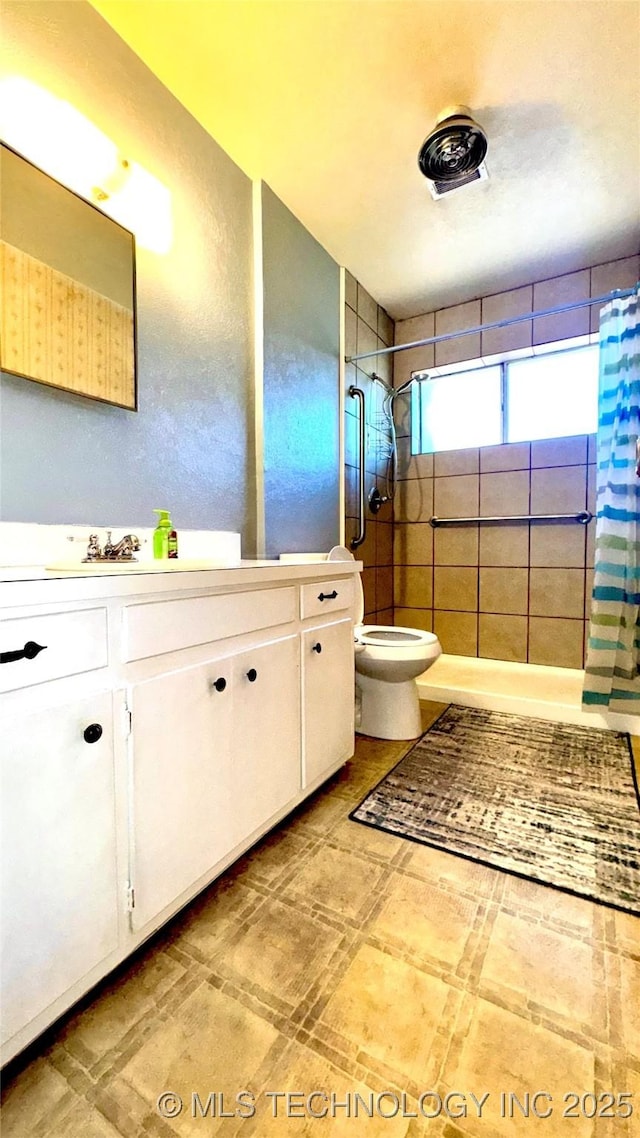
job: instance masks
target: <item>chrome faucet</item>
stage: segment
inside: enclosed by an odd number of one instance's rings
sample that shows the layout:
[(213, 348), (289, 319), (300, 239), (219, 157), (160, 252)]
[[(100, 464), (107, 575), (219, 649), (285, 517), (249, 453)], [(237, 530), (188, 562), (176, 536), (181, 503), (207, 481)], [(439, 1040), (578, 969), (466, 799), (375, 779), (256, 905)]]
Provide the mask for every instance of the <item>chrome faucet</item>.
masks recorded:
[(140, 549), (140, 541), (135, 534), (125, 535), (117, 544), (113, 544), (111, 539), (112, 531), (107, 529), (107, 538), (103, 548), (101, 550), (97, 534), (90, 534), (86, 555), (82, 562), (138, 561), (132, 554)]

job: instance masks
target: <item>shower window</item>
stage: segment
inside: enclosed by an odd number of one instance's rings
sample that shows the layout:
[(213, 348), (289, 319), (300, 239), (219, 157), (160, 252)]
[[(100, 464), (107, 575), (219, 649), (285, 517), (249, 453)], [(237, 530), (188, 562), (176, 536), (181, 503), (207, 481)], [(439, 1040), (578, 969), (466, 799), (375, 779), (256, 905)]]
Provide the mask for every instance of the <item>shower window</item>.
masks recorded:
[(480, 361), (462, 370), (445, 374), (417, 373), (412, 389), (412, 454), (425, 453), (593, 433), (597, 427), (598, 375), (598, 346), (594, 344), (561, 350), (555, 345), (537, 349), (542, 353), (486, 366)]

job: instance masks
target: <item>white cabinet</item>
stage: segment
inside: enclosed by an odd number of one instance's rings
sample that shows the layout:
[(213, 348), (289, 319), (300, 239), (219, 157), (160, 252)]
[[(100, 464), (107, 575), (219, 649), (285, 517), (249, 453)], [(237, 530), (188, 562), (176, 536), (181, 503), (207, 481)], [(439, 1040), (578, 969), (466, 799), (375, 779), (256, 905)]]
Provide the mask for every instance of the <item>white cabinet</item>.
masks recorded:
[(231, 781), (229, 748), (232, 726), (231, 704), (224, 691), (217, 691), (213, 683), (228, 684), (228, 669), (210, 664), (176, 670), (133, 686), (128, 701), (132, 717), (130, 826), (132, 851), (130, 877), (134, 890), (133, 929), (142, 928), (220, 860), (232, 845), (232, 819), (227, 806)]
[(350, 617), (334, 623), (324, 624), (303, 631), (302, 639), (303, 715), (304, 719), (303, 748), (303, 787), (308, 788), (318, 784), (322, 777), (350, 757), (353, 751), (354, 733), (354, 668), (353, 627)]
[(2, 710), (2, 1062), (13, 1056), (352, 755), (353, 746), (354, 665), (352, 625), (348, 612), (353, 582), (341, 565), (339, 576), (327, 567), (262, 565), (236, 572), (184, 574), (184, 582), (149, 577), (17, 582), (13, 601), (0, 597), (2, 651), (15, 652), (31, 639), (43, 647), (37, 657), (8, 661), (1, 669)]
[(170, 672), (133, 686), (128, 700), (132, 716), (131, 786), (132, 881), (135, 891), (135, 906), (132, 913), (132, 928), (140, 929), (187, 892), (233, 850), (297, 797), (300, 787), (300, 751), (297, 636), (288, 636), (229, 656), (214, 653), (207, 663)]
[(235, 844), (243, 841), (289, 804), (294, 805), (301, 791), (300, 750), (299, 647), (298, 636), (294, 635), (240, 654), (234, 659), (232, 676), (233, 734), (230, 748), (232, 767), (232, 795), (227, 806), (234, 817)]
[(46, 1009), (118, 948), (115, 798), (111, 692), (102, 692), (66, 705), (37, 707), (29, 713), (7, 706), (2, 715), (3, 752), (1, 774), (2, 848), (2, 1031), (3, 1043)]

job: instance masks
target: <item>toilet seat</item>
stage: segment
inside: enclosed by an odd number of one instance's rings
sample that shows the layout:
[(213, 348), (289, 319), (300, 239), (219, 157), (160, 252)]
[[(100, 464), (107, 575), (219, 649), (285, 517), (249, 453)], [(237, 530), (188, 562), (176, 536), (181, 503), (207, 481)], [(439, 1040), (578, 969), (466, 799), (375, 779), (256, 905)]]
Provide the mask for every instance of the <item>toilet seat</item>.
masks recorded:
[(399, 626), (357, 625), (354, 629), (354, 634), (359, 643), (383, 648), (408, 647), (414, 648), (420, 645), (432, 644), (437, 638), (434, 634), (423, 630)]

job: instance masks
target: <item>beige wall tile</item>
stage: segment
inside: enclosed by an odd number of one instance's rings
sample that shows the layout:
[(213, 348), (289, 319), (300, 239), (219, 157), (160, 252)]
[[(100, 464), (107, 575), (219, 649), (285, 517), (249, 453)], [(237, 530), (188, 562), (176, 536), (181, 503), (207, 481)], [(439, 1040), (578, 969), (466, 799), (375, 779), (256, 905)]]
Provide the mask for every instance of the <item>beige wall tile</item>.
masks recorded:
[[(481, 300), (476, 300), (439, 310), (435, 314), (435, 335), (441, 335), (479, 326), (481, 322)], [(463, 360), (480, 358), (481, 354), (481, 338), (479, 333), (446, 341), (436, 344), (435, 361), (437, 367)]]
[(394, 527), (394, 560), (397, 565), (429, 565), (433, 563), (434, 538), (434, 531), (428, 523), (411, 523), (407, 524), (399, 524)]
[(481, 473), (528, 469), (530, 465), (530, 443), (514, 443), (488, 447), (481, 447), (480, 452), (480, 469)]
[(434, 480), (430, 478), (424, 479), (414, 479), (398, 482), (394, 504), (394, 512), (396, 520), (402, 522), (428, 522), (433, 513), (433, 488)]
[(588, 436), (574, 436), (574, 437), (545, 440), (537, 440), (531, 443), (531, 468), (552, 467), (586, 464), (587, 458)]
[[(378, 341), (377, 334), (359, 315), (357, 318), (357, 354), (372, 352), (376, 351), (378, 347)], [(375, 356), (370, 357), (358, 361), (358, 367), (368, 375), (377, 370)]]
[[(389, 387), (393, 387), (393, 355), (385, 354), (377, 356), (373, 362), (373, 369), (380, 379)], [(386, 346), (384, 340), (378, 336), (377, 339), (377, 347), (381, 352)]]
[(586, 570), (585, 598), (584, 615), (587, 620), (589, 620), (591, 611), (592, 601), (592, 595), (594, 583), (594, 571), (591, 567)]
[(387, 498), (387, 486), (386, 477), (382, 477), (378, 476), (375, 481), (376, 487), (383, 499), (382, 504), (376, 516), (378, 523), (393, 525), (394, 503), (391, 499)]
[(376, 528), (376, 564), (379, 566), (393, 566), (393, 527), (391, 523), (386, 523), (378, 522)]
[[(353, 550), (354, 556), (357, 560), (362, 560), (366, 568), (376, 566), (377, 560), (377, 535), (378, 527), (377, 523), (367, 520), (367, 522), (364, 542)], [(348, 548), (351, 548), (351, 541), (357, 535), (358, 529), (358, 521), (354, 518), (347, 518), (346, 523), (346, 543)]]
[(376, 616), (376, 623), (392, 626), (394, 623), (394, 612), (393, 608), (388, 608), (390, 609), (379, 610)]
[[(587, 507), (595, 516), (597, 509), (597, 466), (591, 463), (587, 468)], [(590, 523), (592, 526), (594, 523)]]
[(529, 471), (519, 471), (482, 474), (480, 480), (480, 513), (482, 517), (521, 515), (529, 513)]
[(362, 318), (377, 335), (378, 306), (376, 302), (362, 285), (358, 281), (357, 286), (357, 310), (358, 316)]
[(355, 363), (345, 363), (344, 385), (345, 397), (345, 410), (355, 415), (358, 410), (358, 406), (355, 401), (348, 396), (349, 388), (353, 385), (357, 385), (357, 368)]
[(407, 608), (431, 608), (433, 600), (433, 575), (431, 567), (396, 566), (394, 573), (394, 590), (395, 604)]
[[(362, 369), (359, 363), (355, 368), (354, 386), (358, 388), (364, 393), (365, 399), (365, 422), (369, 425), (372, 421), (372, 408), (373, 404), (372, 389), (373, 385), (369, 375)], [(345, 402), (346, 409), (352, 414), (359, 414), (360, 408), (360, 404), (359, 399), (349, 395), (347, 390)]]
[[(591, 267), (591, 296), (602, 296), (616, 289), (624, 289), (634, 287), (640, 278), (640, 256), (637, 255)], [(595, 306), (591, 311), (591, 331), (598, 332), (599, 326), (600, 306)]]
[(527, 662), (527, 616), (501, 615), (494, 615), (481, 613), (479, 617), (479, 636), (478, 655), (487, 658), (509, 661)]
[[(535, 311), (541, 310), (588, 298), (590, 294), (590, 273), (587, 269), (535, 283), (533, 301)], [(589, 333), (589, 308), (586, 307), (535, 320), (533, 330), (533, 345), (557, 341), (566, 338), (583, 335)]]
[(392, 566), (376, 568), (376, 602), (378, 610), (393, 608), (394, 600), (394, 570)]
[(586, 466), (554, 467), (531, 470), (531, 514), (576, 513), (585, 509), (587, 496), (587, 470)]
[(439, 638), (444, 653), (475, 656), (477, 652), (477, 613), (457, 612), (434, 610), (433, 617), (433, 630)]
[(528, 607), (528, 570), (524, 568), (503, 568), (483, 567), (480, 571), (479, 606), (481, 612), (499, 614), (517, 614), (526, 615)]
[(350, 306), (354, 311), (357, 311), (357, 281), (349, 271), (350, 270), (345, 270), (345, 294), (346, 304)]
[(365, 606), (365, 616), (377, 610), (376, 595), (376, 570), (372, 567), (365, 567), (361, 575), (364, 594)]
[(586, 527), (586, 546), (585, 563), (588, 568), (593, 568), (595, 563), (595, 551), (596, 529), (596, 518), (594, 517)]
[(398, 437), (410, 436), (411, 432), (411, 396), (409, 391), (394, 399), (393, 411), (394, 409), (394, 420)]
[[(409, 379), (413, 372), (427, 370), (435, 366), (435, 353), (433, 344), (421, 348), (409, 349), (402, 352), (393, 354), (393, 384), (396, 389)], [(395, 345), (417, 341), (434, 336), (435, 322), (434, 313), (428, 313), (402, 321), (397, 321), (395, 325)]]
[(474, 474), (479, 472), (479, 448), (471, 448), (437, 453), (433, 456), (434, 460), (434, 473), (436, 477), (443, 476)]
[(437, 528), (434, 532), (433, 540), (434, 562), (439, 565), (445, 565), (454, 566), (459, 565), (474, 566), (478, 564), (479, 539), (479, 526), (465, 526), (463, 527), (449, 527)]
[(529, 562), (529, 524), (508, 524), (484, 525), (480, 526), (479, 559), (480, 565), (497, 566), (527, 566)]
[(566, 569), (532, 568), (530, 575), (530, 614), (538, 616), (582, 618), (584, 613), (585, 572), (580, 569)]
[(434, 608), (461, 611), (477, 611), (478, 603), (478, 568), (460, 567), (435, 567), (434, 572)]
[(355, 311), (347, 306), (345, 309), (345, 353), (348, 358), (357, 354), (357, 317)]
[(379, 337), (383, 341), (386, 346), (392, 346), (394, 343), (394, 323), (384, 308), (378, 305), (377, 328), (377, 333)]
[(434, 479), (434, 514), (439, 517), (476, 517), (479, 506), (479, 475), (459, 475)]
[[(482, 298), (482, 323), (489, 323), (528, 313), (533, 310), (533, 285), (520, 288)], [(516, 349), (529, 347), (532, 343), (532, 321), (522, 321), (505, 328), (482, 332), (481, 351), (482, 356), (488, 356)]]
[(427, 454), (411, 455), (411, 441), (409, 437), (404, 437), (397, 440), (397, 479), (401, 479), (421, 477), (432, 477), (434, 469), (434, 454)]
[(344, 421), (345, 427), (345, 464), (353, 466), (357, 466), (359, 459), (359, 418), (355, 415), (351, 413), (352, 407), (352, 401), (348, 400), (346, 406), (345, 417)]
[(588, 457), (587, 459), (589, 465), (597, 462), (597, 434), (592, 434), (588, 436)]
[(579, 524), (563, 523), (532, 523), (530, 537), (530, 565), (538, 567), (568, 567), (583, 568), (585, 564), (585, 527)]
[(396, 606), (394, 608), (393, 623), (395, 627), (415, 628), (429, 632), (433, 630), (433, 618), (431, 609), (415, 609)]
[(345, 513), (347, 517), (357, 517), (359, 500), (358, 493), (358, 472), (355, 467), (349, 466), (345, 466), (344, 471), (345, 499)]
[(528, 658), (530, 663), (579, 669), (583, 667), (583, 649), (584, 621), (558, 618), (529, 617), (529, 647)]

